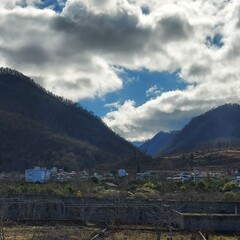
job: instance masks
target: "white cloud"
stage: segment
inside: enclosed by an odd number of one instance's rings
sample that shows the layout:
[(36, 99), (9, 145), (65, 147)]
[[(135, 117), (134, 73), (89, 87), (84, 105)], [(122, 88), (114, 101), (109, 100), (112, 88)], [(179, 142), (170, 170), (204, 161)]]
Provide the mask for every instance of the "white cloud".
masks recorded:
[(77, 36), (68, 29), (71, 32), (62, 32), (57, 30), (57, 21), (63, 20), (60, 15), (49, 9), (41, 10), (25, 8), (16, 8), (10, 11), (5, 9), (1, 11), (0, 29), (1, 33), (0, 40), (1, 65), (15, 68), (32, 77), (49, 90), (57, 94), (76, 101), (79, 99), (88, 97), (103, 96), (109, 92), (115, 91), (122, 88), (122, 81), (118, 76), (116, 69), (109, 64), (106, 60), (97, 54), (91, 54), (90, 46), (77, 46), (80, 44)]
[(108, 108), (115, 109), (119, 108), (121, 106), (119, 101), (111, 103), (109, 103), (105, 104), (104, 107)]
[(158, 96), (161, 92), (156, 84), (152, 86), (146, 91), (146, 97), (154, 97)]
[[(219, 105), (226, 103), (240, 102), (239, 92), (240, 80), (240, 71), (238, 67), (240, 55), (240, 34), (239, 20), (240, 4), (236, 1), (227, 2), (211, 1), (195, 1), (195, 3), (188, 1), (178, 1), (178, 6), (185, 6), (182, 10), (186, 12), (189, 25), (192, 26), (192, 35), (190, 38), (186, 37), (186, 41), (179, 44), (173, 44), (170, 41), (164, 44), (166, 51), (164, 57), (169, 56), (171, 59), (168, 69), (177, 68), (181, 69), (180, 75), (188, 84), (195, 84), (182, 91), (173, 91), (165, 93), (158, 97), (138, 107), (126, 105), (119, 106), (118, 110), (113, 111), (105, 116), (104, 121), (115, 130), (130, 140), (143, 140), (152, 137), (158, 130), (165, 130), (178, 129), (188, 122), (190, 118)], [(220, 48), (212, 47), (210, 48), (204, 44), (207, 36), (213, 36), (220, 33), (223, 37), (224, 46)], [(127, 112), (131, 112), (128, 123), (122, 123), (121, 120), (125, 107), (128, 107)], [(134, 127), (125, 128), (126, 125)], [(191, 3), (186, 7), (186, 2)], [(151, 67), (155, 68), (154, 63)], [(156, 62), (155, 58), (151, 58)]]
[[(108, 0), (104, 1), (94, 0), (68, 0), (62, 13), (57, 13), (49, 9), (40, 10), (35, 8), (37, 0), (2, 0), (0, 4), (0, 65), (16, 68), (26, 74), (32, 76), (48, 89), (66, 97), (75, 100), (87, 97), (103, 96), (108, 93), (123, 88), (123, 83), (115, 66), (133, 69), (147, 69), (151, 71), (165, 71), (172, 72), (180, 69), (180, 77), (190, 85), (187, 90), (180, 90), (164, 93), (140, 106), (136, 106), (132, 100), (127, 101), (105, 116), (104, 121), (111, 127), (123, 136), (133, 140), (148, 138), (155, 134), (159, 130), (169, 130), (173, 128), (179, 128), (191, 117), (212, 107), (228, 102), (239, 102), (239, 91), (240, 69), (239, 71), (240, 49), (240, 4), (238, 0), (227, 1), (223, 0), (147, 0)], [(205, 44), (208, 37), (212, 38), (217, 34), (221, 34), (224, 45), (220, 48)], [(142, 8), (148, 8), (148, 14), (144, 14)]]
[(40, 0), (1, 0), (0, 2), (0, 6), (1, 8), (12, 9), (18, 7), (25, 7), (34, 6), (42, 1)]

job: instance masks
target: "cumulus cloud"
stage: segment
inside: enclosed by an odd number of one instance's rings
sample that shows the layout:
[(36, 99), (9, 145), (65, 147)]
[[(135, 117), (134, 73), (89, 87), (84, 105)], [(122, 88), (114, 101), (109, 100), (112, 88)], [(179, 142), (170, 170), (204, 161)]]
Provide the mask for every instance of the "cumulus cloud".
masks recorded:
[[(102, 96), (109, 92), (116, 91), (122, 87), (122, 82), (115, 70), (106, 60), (97, 54), (92, 54), (91, 43), (87, 43), (89, 40), (84, 40), (85, 34), (81, 35), (82, 29), (76, 29), (78, 25), (65, 17), (63, 17), (49, 9), (41, 10), (33, 8), (15, 8), (12, 10), (1, 10), (0, 30), (1, 32), (0, 41), (1, 65), (15, 68), (23, 72), (28, 75), (32, 76), (48, 89), (58, 94), (76, 101), (82, 98), (89, 97)], [(67, 30), (62, 31), (56, 27), (57, 22), (65, 23)]]
[[(142, 140), (150, 137), (160, 130), (168, 130), (181, 127), (193, 116), (215, 106), (228, 102), (239, 102), (239, 82), (240, 72), (239, 68), (240, 52), (240, 4), (238, 0), (227, 1), (223, 0), (127, 0), (77, 0), (57, 1), (64, 7), (62, 12), (58, 13), (50, 9), (37, 9), (40, 0), (2, 0), (0, 4), (0, 65), (15, 68), (32, 77), (49, 90), (75, 101), (88, 97), (100, 97), (123, 88), (123, 80), (114, 66), (138, 70), (144, 68), (150, 71), (164, 71), (173, 72), (179, 69), (179, 77), (189, 85), (187, 89), (161, 93), (156, 89), (149, 89), (147, 94), (155, 93), (155, 97), (141, 106), (136, 106), (133, 100), (129, 99), (122, 104), (118, 103), (103, 119), (111, 128), (130, 140)], [(221, 48), (212, 42), (216, 35), (221, 36)], [(208, 39), (211, 39), (210, 45)]]

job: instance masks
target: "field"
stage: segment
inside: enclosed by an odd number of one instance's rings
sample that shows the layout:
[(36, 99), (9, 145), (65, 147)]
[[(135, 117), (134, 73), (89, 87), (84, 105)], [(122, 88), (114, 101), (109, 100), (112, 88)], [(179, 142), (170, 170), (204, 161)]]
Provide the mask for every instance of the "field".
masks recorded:
[[(0, 227), (0, 240), (89, 240), (98, 233), (101, 233), (101, 228), (94, 226), (64, 226), (60, 225), (54, 226), (37, 226), (15, 225), (17, 226)], [(123, 226), (121, 229), (112, 228), (104, 235), (96, 239), (115, 240), (152, 240), (156, 239), (165, 240), (169, 240), (169, 233), (165, 231), (166, 232), (158, 232), (148, 227), (143, 226), (140, 228), (138, 227), (130, 229), (126, 226), (129, 229), (125, 231)], [(194, 240), (201, 239), (199, 234), (172, 232), (172, 240)], [(213, 235), (209, 235), (209, 240), (240, 240), (240, 235), (219, 235), (215, 234)]]
[(98, 233), (101, 229), (93, 226), (86, 227), (78, 226), (64, 226), (60, 225), (54, 226), (33, 226), (20, 225), (16, 226), (6, 227), (1, 227), (0, 238), (0, 240), (81, 240), (85, 240), (91, 239), (91, 237)]
[[(131, 231), (119, 231), (121, 232), (116, 232), (110, 235), (109, 237), (105, 238), (105, 240), (155, 240), (159, 239), (157, 233), (151, 232)], [(200, 234), (182, 233), (173, 233), (172, 240), (194, 240), (192, 239), (199, 240), (203, 238), (200, 238)], [(208, 240), (236, 240), (240, 239), (238, 236), (218, 235), (210, 235)], [(160, 236), (160, 240), (169, 240), (169, 234), (163, 232)]]

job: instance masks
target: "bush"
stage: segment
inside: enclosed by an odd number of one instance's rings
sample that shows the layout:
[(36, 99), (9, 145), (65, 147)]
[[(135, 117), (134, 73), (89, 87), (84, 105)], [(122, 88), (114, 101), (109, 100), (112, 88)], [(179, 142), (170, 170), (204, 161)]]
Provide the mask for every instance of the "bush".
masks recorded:
[(226, 192), (225, 194), (224, 192), (223, 199), (225, 201), (237, 201), (239, 198), (238, 194), (233, 192)]
[(152, 182), (147, 182), (143, 184), (143, 188), (147, 188), (154, 189), (156, 186), (157, 185)]
[(229, 191), (238, 186), (236, 182), (232, 181), (228, 181), (230, 182), (226, 182), (223, 187), (222, 190), (225, 191)]

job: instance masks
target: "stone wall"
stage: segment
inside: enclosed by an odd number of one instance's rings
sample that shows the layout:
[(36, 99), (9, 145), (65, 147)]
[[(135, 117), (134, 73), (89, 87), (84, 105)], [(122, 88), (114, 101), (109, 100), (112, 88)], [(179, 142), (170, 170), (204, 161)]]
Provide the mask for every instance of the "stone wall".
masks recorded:
[(1, 220), (22, 221), (41, 221), (45, 222), (54, 221), (65, 221), (82, 222), (86, 223), (90, 222), (111, 224), (109, 223), (130, 224), (149, 224), (165, 226), (172, 222), (175, 226), (179, 226), (182, 230), (193, 231), (197, 230), (231, 231), (235, 231), (240, 224), (240, 215), (237, 213), (240, 208), (240, 203), (236, 202), (191, 202), (169, 201), (169, 202), (145, 200), (123, 199), (112, 199), (82, 198), (72, 197), (61, 197), (57, 196), (53, 197), (45, 196), (12, 196), (10, 197), (4, 197), (0, 198), (0, 212)]

